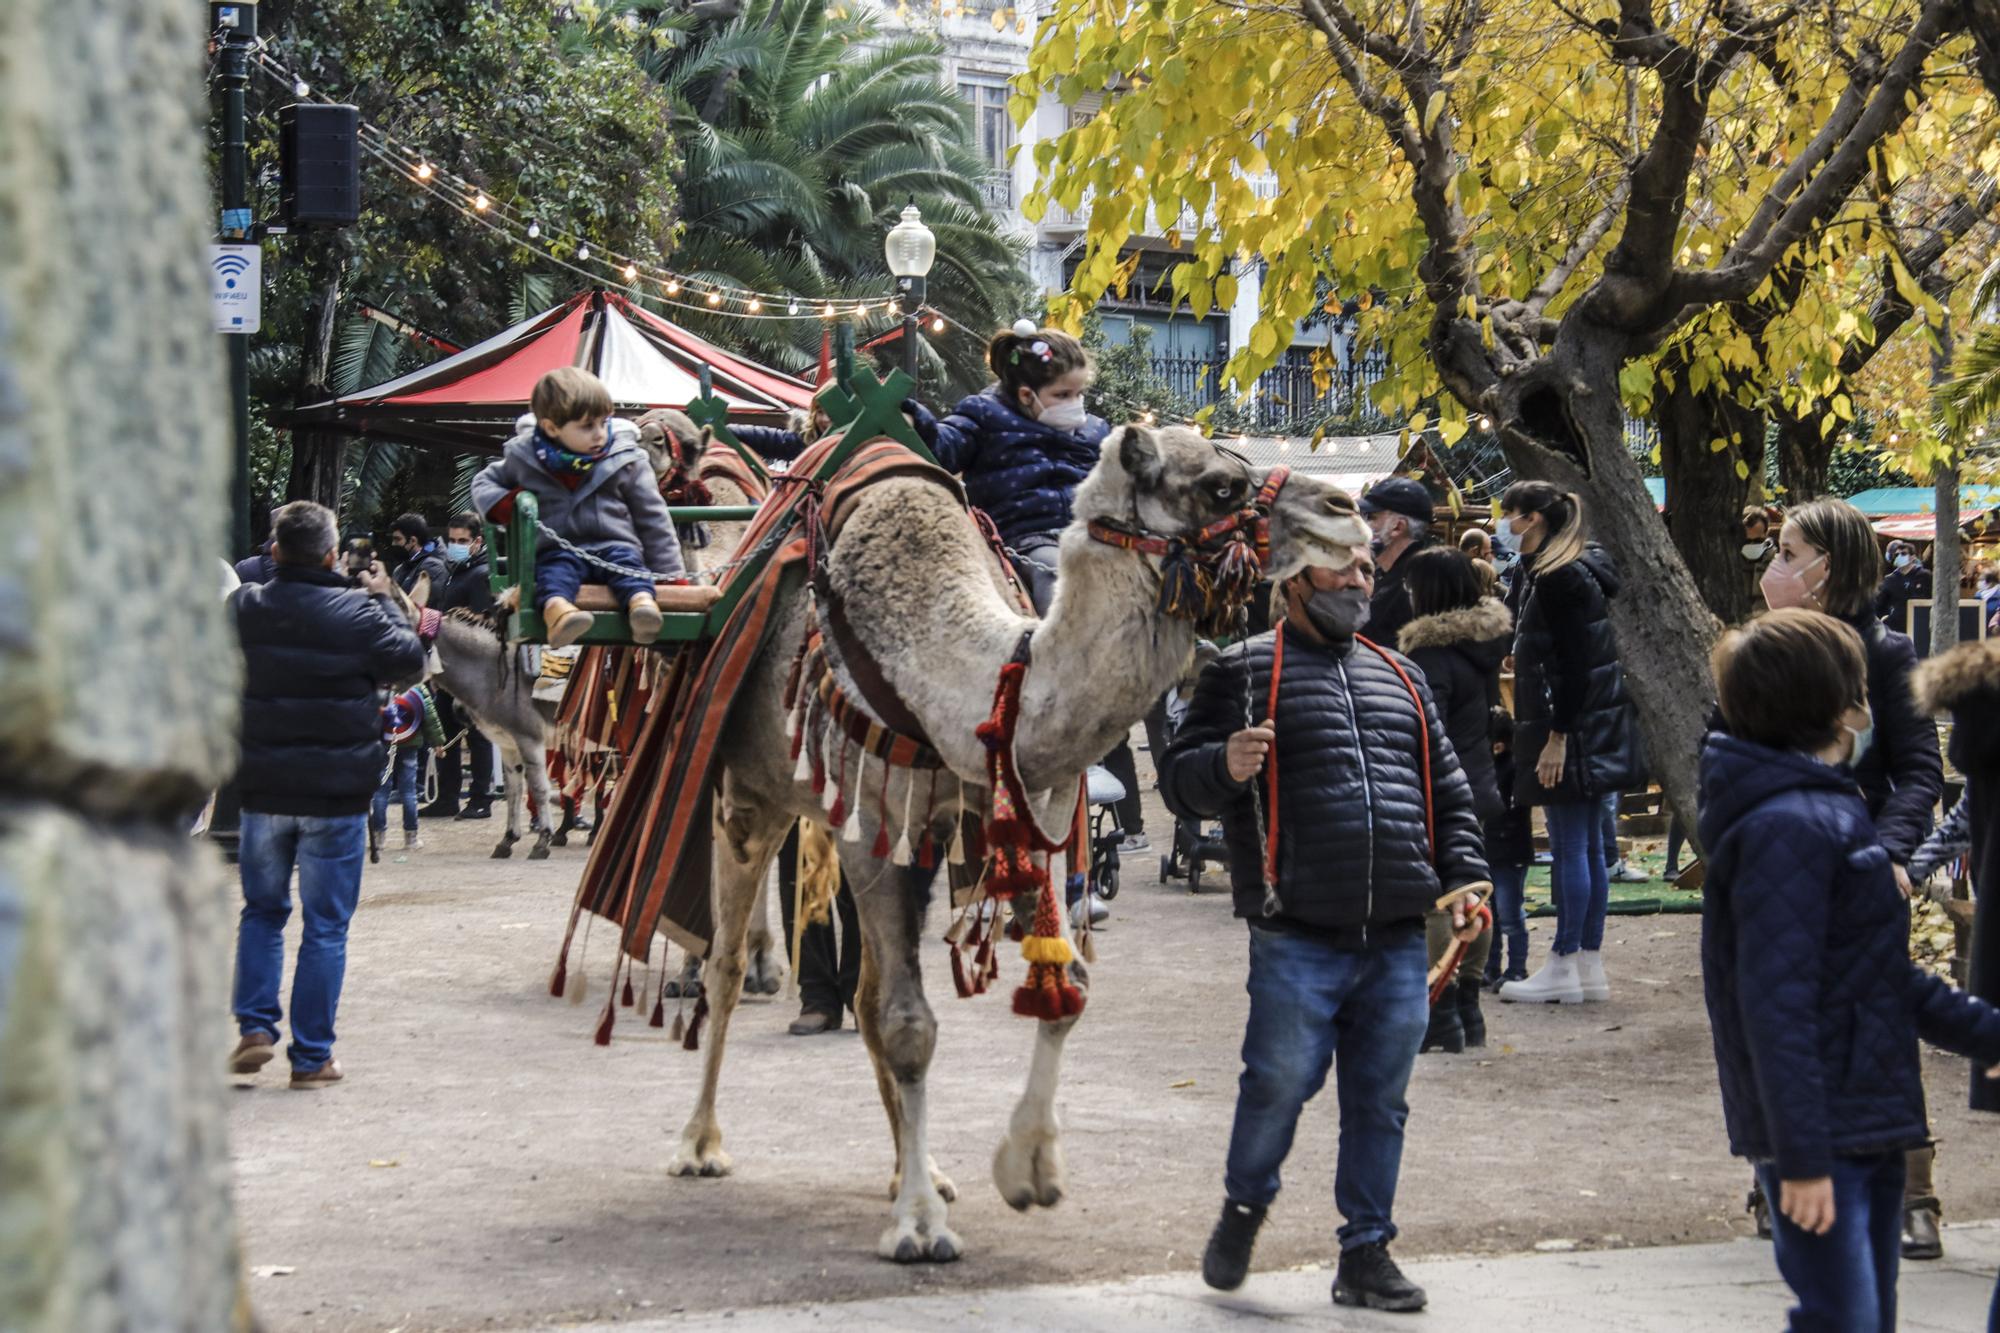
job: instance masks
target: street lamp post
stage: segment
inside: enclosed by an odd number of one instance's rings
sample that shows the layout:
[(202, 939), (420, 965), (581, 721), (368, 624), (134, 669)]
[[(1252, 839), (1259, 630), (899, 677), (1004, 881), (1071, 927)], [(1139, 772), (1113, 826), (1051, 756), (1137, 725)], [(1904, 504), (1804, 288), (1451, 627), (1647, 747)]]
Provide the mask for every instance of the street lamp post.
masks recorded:
[(921, 324), (920, 315), (926, 294), (926, 279), (935, 257), (935, 236), (921, 221), (920, 213), (912, 200), (902, 211), (900, 221), (886, 234), (885, 254), (889, 268), (896, 281), (896, 296), (903, 318), (904, 369), (913, 382), (917, 379), (917, 345)]
[[(237, 0), (233, 3), (211, 3), (211, 29), (217, 40), (221, 87), (223, 91), (222, 200), (218, 240), (243, 243), (255, 237), (248, 193), (245, 96), (249, 79), (249, 59), (258, 39), (257, 0)], [(231, 485), (231, 553), (232, 558), (250, 552), (249, 407), (248, 335), (237, 334), (226, 337), (234, 442)]]

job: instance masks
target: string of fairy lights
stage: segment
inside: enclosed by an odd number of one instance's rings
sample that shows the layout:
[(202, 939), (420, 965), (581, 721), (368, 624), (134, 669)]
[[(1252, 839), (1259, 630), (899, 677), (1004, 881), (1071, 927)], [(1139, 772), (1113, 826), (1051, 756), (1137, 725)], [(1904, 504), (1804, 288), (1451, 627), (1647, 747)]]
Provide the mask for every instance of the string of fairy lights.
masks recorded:
[[(475, 225), (537, 255), (540, 259), (595, 283), (611, 282), (643, 293), (654, 302), (714, 317), (771, 321), (900, 320), (903, 312), (894, 300), (812, 300), (796, 293), (759, 291), (696, 274), (674, 271), (654, 261), (597, 244), (540, 215), (493, 197), (482, 186), (438, 165), (431, 155), (363, 119), (358, 128), (361, 150), (391, 173)], [(301, 100), (331, 104), (334, 99), (318, 96), (308, 81), (265, 48), (254, 54), (257, 69)], [(933, 334), (952, 328), (973, 332), (928, 305), (918, 313)]]

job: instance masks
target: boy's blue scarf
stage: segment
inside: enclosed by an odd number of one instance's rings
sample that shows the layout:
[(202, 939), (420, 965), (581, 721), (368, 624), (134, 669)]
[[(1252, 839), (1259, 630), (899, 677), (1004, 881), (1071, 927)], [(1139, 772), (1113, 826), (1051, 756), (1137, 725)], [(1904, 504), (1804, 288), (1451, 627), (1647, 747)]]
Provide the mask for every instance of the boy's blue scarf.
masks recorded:
[(531, 441), (537, 459), (545, 469), (573, 490), (597, 463), (605, 457), (605, 453), (583, 454), (568, 450), (536, 426)]

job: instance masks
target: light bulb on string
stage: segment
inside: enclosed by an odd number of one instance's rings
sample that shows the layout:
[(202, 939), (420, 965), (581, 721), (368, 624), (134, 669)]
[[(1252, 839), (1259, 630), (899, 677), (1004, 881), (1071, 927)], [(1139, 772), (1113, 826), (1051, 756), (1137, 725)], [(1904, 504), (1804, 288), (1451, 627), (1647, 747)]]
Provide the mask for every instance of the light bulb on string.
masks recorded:
[(762, 308), (761, 301), (753, 296), (746, 304), (747, 311), (754, 314), (760, 312)]
[(721, 304), (722, 298), (720, 291), (715, 290), (711, 290), (706, 297), (707, 303), (710, 307), (716, 307)]
[(935, 318), (932, 324), (932, 331), (936, 334), (943, 334), (946, 330), (946, 322), (942, 316)]
[(638, 275), (638, 271), (635, 265), (628, 263), (622, 270), (622, 275), (628, 284), (635, 281)]
[(539, 238), (541, 234), (541, 229), (537, 220), (531, 220), (527, 228), (527, 235), (531, 240)]
[(799, 304), (797, 300), (793, 299), (788, 304), (788, 313), (794, 315), (799, 314)]
[(477, 192), (471, 204), (477, 212), (486, 212), (490, 206), (490, 199), (482, 192)]
[(293, 88), (294, 95), (302, 100), (310, 96), (310, 85), (302, 79), (294, 81)]
[(421, 161), (415, 171), (416, 178), (421, 181), (429, 181), (434, 174), (433, 169), (427, 161)]
[(671, 278), (665, 285), (665, 290), (668, 295), (678, 295), (681, 289), (679, 282)]
[(829, 319), (834, 318), (836, 314), (835, 307), (829, 302), (824, 306), (821, 317)]
[(591, 251), (588, 244), (581, 244), (576, 253), (576, 258), (581, 262), (588, 261), (591, 256)]

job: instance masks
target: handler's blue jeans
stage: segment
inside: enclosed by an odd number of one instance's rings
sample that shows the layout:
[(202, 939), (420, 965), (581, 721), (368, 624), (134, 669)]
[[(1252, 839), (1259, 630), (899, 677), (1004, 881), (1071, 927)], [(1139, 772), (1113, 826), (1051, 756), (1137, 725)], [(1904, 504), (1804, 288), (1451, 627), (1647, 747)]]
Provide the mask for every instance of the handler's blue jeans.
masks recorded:
[(1756, 1175), (1770, 1205), (1776, 1259), (1782, 1276), (1800, 1302), (1790, 1310), (1789, 1328), (1796, 1333), (1892, 1333), (1896, 1326), (1898, 1272), (1904, 1205), (1905, 1154), (1898, 1151), (1866, 1157), (1834, 1159), (1831, 1173), (1835, 1194), (1835, 1222), (1826, 1235), (1814, 1235), (1798, 1228), (1780, 1213), (1781, 1183), (1774, 1166), (1758, 1165)]
[(232, 1006), (242, 1035), (261, 1030), (276, 1039), (282, 1015), (278, 994), (283, 970), (284, 930), (291, 911), (290, 886), (295, 865), (298, 873), (302, 928), (291, 996), (292, 1041), (286, 1052), (294, 1070), (316, 1070), (332, 1056), (335, 1012), (343, 983), (348, 925), (356, 905), (366, 847), (365, 814), (319, 817), (244, 812), (241, 817), (240, 872), (244, 902), (240, 919)]
[(1580, 801), (1552, 803), (1543, 809), (1552, 850), (1551, 889), (1558, 920), (1552, 952), (1558, 955), (1601, 949), (1609, 898), (1609, 873), (1603, 843), (1603, 808), (1600, 800), (1593, 798)]
[[(654, 594), (654, 584), (644, 579), (615, 574), (560, 548), (538, 553), (536, 564), (536, 608), (539, 612), (553, 596), (573, 602), (581, 586), (587, 583), (607, 585), (620, 607), (625, 607), (636, 593)], [(645, 555), (635, 547), (613, 543), (582, 547), (591, 555), (626, 568), (646, 569)]]
[(1397, 1236), (1391, 1217), (1407, 1118), (1406, 1088), (1428, 1022), (1427, 955), (1423, 929), (1399, 931), (1366, 950), (1341, 949), (1314, 937), (1251, 926), (1248, 988), (1252, 1002), (1241, 1055), (1244, 1063), (1224, 1178), (1229, 1200), (1267, 1206), (1280, 1192), (1280, 1168), (1292, 1145), (1300, 1111), (1320, 1089), (1333, 1062), (1341, 1115), (1334, 1199), (1345, 1221), (1338, 1234), (1342, 1250)]

